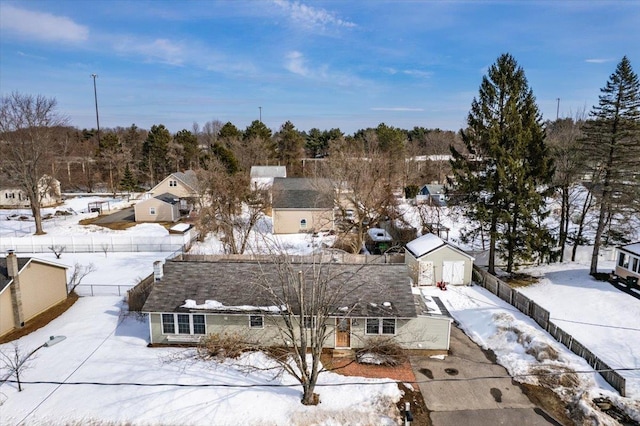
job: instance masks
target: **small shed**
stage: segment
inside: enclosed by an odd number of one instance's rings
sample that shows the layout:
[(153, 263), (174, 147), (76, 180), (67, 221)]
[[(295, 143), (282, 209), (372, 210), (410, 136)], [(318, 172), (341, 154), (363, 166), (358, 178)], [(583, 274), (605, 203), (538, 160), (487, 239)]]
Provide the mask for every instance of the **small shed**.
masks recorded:
[(180, 212), (180, 200), (176, 195), (169, 193), (163, 193), (163, 194), (138, 202), (134, 207), (136, 222), (175, 222), (181, 217)]
[(406, 244), (405, 262), (408, 266), (414, 285), (421, 286), (434, 285), (439, 282), (455, 285), (467, 285), (471, 283), (474, 257), (445, 241), (433, 234), (426, 234)]
[(365, 242), (366, 247), (369, 252), (373, 254), (382, 254), (392, 246), (393, 237), (384, 229), (380, 228), (370, 228), (367, 232)]

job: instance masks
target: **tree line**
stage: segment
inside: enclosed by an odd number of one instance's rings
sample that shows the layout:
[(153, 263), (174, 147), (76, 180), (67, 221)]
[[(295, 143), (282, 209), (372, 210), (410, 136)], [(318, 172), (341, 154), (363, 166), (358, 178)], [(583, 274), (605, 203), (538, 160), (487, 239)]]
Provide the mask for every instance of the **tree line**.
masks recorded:
[[(209, 194), (220, 202), (204, 216), (212, 230), (224, 229), (220, 217), (227, 215), (226, 232), (236, 250), (240, 250), (233, 231), (241, 204), (260, 205), (258, 194), (236, 190), (247, 185), (251, 165), (286, 165), (288, 176), (324, 177), (349, 187), (350, 204), (356, 209), (350, 232), (359, 236), (348, 243), (353, 251), (359, 250), (366, 227), (380, 219), (402, 219), (397, 204), (397, 191), (448, 178), (449, 198), (471, 222), (461, 236), (467, 241), (478, 241), (489, 249), (489, 271), (495, 273), (497, 260), (502, 259), (510, 273), (522, 262), (561, 260), (567, 243), (580, 244), (595, 243), (591, 272), (596, 274), (599, 245), (622, 242), (639, 211), (640, 101), (638, 78), (625, 56), (601, 90), (599, 101), (589, 113), (544, 122), (523, 70), (509, 53), (500, 56), (482, 79), (478, 96), (472, 101), (466, 127), (457, 132), (415, 127), (409, 131), (380, 123), (377, 127), (359, 130), (348, 136), (339, 129), (299, 131), (289, 120), (274, 132), (258, 119), (242, 130), (232, 123), (215, 120), (173, 133), (160, 123), (147, 130), (134, 126), (100, 130), (74, 128), (57, 112), (55, 99), (16, 93), (1, 98), (0, 127), (4, 156), (0, 165), (5, 180), (18, 184), (32, 200), (34, 217), (38, 217), (38, 177), (47, 174), (59, 178), (67, 189), (133, 191), (150, 188), (173, 171), (198, 170)], [(452, 157), (450, 163), (417, 161), (418, 156), (448, 154)], [(558, 202), (559, 227), (551, 227), (549, 201), (552, 197)], [(596, 211), (595, 238), (590, 242), (587, 219)]]

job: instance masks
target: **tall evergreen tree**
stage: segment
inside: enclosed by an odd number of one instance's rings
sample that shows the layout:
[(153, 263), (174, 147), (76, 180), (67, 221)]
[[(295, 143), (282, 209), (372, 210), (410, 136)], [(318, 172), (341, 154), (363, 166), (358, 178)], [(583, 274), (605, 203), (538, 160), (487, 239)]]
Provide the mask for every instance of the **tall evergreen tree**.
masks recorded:
[(634, 73), (629, 60), (625, 55), (601, 91), (598, 105), (593, 107), (589, 119), (584, 127), (584, 150), (593, 161), (594, 181), (599, 207), (598, 220), (590, 269), (592, 275), (597, 273), (599, 251), (607, 222), (614, 216), (630, 209), (638, 209), (638, 200), (640, 196), (640, 183), (638, 179), (638, 159), (640, 159), (640, 86), (638, 75)]
[(146, 171), (148, 175), (148, 179), (151, 185), (155, 185), (160, 179), (164, 178), (170, 168), (167, 158), (168, 150), (169, 145), (172, 139), (170, 132), (162, 125), (153, 125), (144, 142), (142, 148), (142, 160), (141, 169)]
[(179, 162), (180, 168), (184, 170), (188, 169), (192, 169), (197, 167), (200, 155), (200, 150), (198, 146), (198, 140), (197, 135), (188, 130), (184, 129), (174, 135), (174, 142), (181, 146), (182, 157)]
[(474, 98), (467, 120), (469, 126), (461, 134), (466, 148), (471, 155), (465, 155), (452, 146), (452, 165), (454, 176), (454, 190), (462, 204), (466, 216), (476, 223), (482, 232), (488, 231), (489, 241), (489, 273), (495, 273), (495, 262), (496, 252), (499, 247), (505, 254), (508, 272), (512, 272), (517, 258), (531, 258), (534, 251), (539, 251), (541, 242), (548, 240), (548, 233), (539, 225), (544, 217), (544, 196), (552, 175), (552, 165), (544, 139), (544, 134), (539, 111), (523, 70), (511, 55), (503, 53), (489, 69), (481, 84), (478, 98)]
[(297, 130), (292, 122), (288, 121), (283, 123), (280, 129), (274, 136), (270, 148), (272, 157), (276, 159), (278, 163), (286, 166), (290, 176), (296, 176), (301, 174), (301, 159), (303, 155), (303, 150), (305, 139), (302, 133)]

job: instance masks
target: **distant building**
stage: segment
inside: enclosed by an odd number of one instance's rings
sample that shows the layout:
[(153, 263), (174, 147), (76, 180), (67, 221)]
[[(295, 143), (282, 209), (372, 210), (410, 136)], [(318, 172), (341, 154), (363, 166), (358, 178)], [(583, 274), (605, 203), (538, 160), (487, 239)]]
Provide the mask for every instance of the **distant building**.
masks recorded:
[[(49, 207), (57, 205), (61, 203), (62, 199), (60, 182), (56, 179), (48, 175), (43, 175), (38, 182), (38, 188), (41, 198), (41, 207)], [(9, 185), (0, 187), (0, 208), (27, 208), (31, 206), (29, 198), (23, 190)]]
[(273, 178), (272, 197), (273, 234), (288, 234), (306, 232), (328, 231), (334, 229), (334, 205), (333, 188), (330, 182), (324, 179), (290, 178)]

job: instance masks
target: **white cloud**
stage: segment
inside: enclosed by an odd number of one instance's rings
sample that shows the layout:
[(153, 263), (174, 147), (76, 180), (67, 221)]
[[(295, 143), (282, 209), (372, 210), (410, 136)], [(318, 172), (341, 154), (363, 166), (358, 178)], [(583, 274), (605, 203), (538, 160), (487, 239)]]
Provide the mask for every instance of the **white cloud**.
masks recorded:
[(298, 51), (291, 51), (286, 56), (285, 68), (291, 72), (298, 75), (306, 77), (310, 77), (312, 73), (305, 64), (305, 59), (302, 53)]
[(423, 78), (428, 78), (432, 76), (432, 73), (430, 72), (419, 70), (404, 70), (403, 73), (414, 77)]
[(37, 12), (19, 8), (6, 4), (2, 6), (2, 13), (0, 13), (0, 26), (6, 33), (13, 33), (21, 37), (52, 42), (62, 41), (63, 42), (80, 42), (88, 39), (89, 29), (85, 26), (77, 24), (69, 18), (62, 16), (58, 16), (47, 13)]
[(297, 2), (291, 2), (284, 0), (274, 0), (275, 4), (283, 9), (289, 16), (295, 24), (310, 28), (318, 28), (325, 29), (330, 26), (332, 27), (351, 28), (356, 27), (355, 23), (338, 18), (336, 15), (324, 9), (311, 7)]
[(167, 39), (141, 40), (129, 38), (122, 38), (114, 44), (114, 48), (121, 53), (138, 55), (145, 60), (150, 60), (173, 65), (183, 65), (185, 58), (185, 47), (181, 44)]
[(373, 111), (380, 111), (399, 112), (421, 112), (425, 110), (423, 108), (401, 107), (374, 107), (370, 109)]
[(613, 59), (595, 58), (589, 58), (591, 59), (586, 59), (585, 62), (599, 64), (613, 61)]

